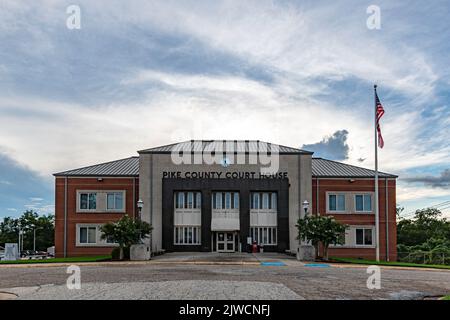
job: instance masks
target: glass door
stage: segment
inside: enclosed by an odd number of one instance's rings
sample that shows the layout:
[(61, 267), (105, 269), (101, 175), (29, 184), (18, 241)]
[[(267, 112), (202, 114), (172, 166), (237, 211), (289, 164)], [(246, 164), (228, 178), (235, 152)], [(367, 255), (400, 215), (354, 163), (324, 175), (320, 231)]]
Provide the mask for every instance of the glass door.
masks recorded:
[(235, 236), (234, 232), (217, 232), (216, 235), (216, 246), (217, 252), (235, 252)]

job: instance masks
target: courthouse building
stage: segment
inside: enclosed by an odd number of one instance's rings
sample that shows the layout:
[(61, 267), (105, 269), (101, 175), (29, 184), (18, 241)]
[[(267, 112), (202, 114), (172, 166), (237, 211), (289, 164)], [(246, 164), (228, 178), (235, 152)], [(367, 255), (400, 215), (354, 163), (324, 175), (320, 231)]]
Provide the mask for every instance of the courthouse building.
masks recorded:
[[(267, 251), (288, 252), (295, 253), (299, 245), (296, 226), (297, 220), (305, 215), (329, 215), (348, 225), (343, 245), (331, 246), (329, 256), (375, 258), (374, 171), (367, 169), (320, 158), (313, 157), (313, 153), (300, 149), (252, 140), (223, 140), (205, 141), (193, 140), (139, 151), (137, 156), (84, 167), (55, 174), (56, 196), (56, 219), (55, 238), (56, 256), (62, 257), (109, 254), (115, 244), (101, 239), (99, 227), (106, 222), (119, 220), (125, 214), (151, 223), (153, 230), (150, 238), (146, 240), (154, 252), (162, 251), (247, 252), (250, 244), (255, 241)], [(379, 229), (380, 259), (396, 260), (396, 175), (379, 172)]]

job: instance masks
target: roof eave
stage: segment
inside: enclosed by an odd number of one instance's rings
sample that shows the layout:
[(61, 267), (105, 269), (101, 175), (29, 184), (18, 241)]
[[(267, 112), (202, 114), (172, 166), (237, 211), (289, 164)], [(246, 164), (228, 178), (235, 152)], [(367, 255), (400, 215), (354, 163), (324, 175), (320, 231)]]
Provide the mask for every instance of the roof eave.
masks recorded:
[[(313, 153), (314, 152), (306, 151), (301, 151), (297, 152), (278, 152), (275, 154), (284, 155), (312, 155)], [(136, 152), (139, 154), (170, 154), (173, 152), (171, 151), (159, 151), (145, 150), (141, 150)], [(258, 154), (258, 152), (233, 152), (233, 154), (254, 154)], [(188, 151), (189, 153), (194, 154), (200, 154), (209, 151)], [(211, 151), (212, 154), (218, 153), (222, 153), (227, 154), (227, 152), (225, 151), (217, 152), (215, 151)], [(179, 151), (175, 151), (175, 153), (180, 152), (187, 152), (185, 151), (181, 150)], [(271, 154), (274, 152), (267, 152), (267, 154)]]
[[(313, 173), (312, 177), (315, 178), (332, 178), (351, 179), (355, 179), (362, 178), (366, 179), (368, 178), (373, 179), (375, 178), (374, 175), (360, 176), (353, 176), (347, 175), (343, 176), (329, 175), (314, 175)], [(379, 178), (384, 179), (386, 178), (391, 179), (396, 179), (399, 177), (396, 175), (387, 175), (385, 176), (379, 176)]]

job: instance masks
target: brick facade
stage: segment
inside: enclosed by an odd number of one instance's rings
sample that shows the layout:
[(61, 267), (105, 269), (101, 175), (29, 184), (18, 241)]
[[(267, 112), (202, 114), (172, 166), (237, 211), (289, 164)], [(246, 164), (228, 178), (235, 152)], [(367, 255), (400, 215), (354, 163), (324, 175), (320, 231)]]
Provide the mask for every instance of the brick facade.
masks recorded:
[[(126, 190), (125, 206), (127, 215), (134, 217), (137, 213), (136, 203), (139, 197), (139, 182), (137, 177), (107, 178), (102, 179), (83, 177), (67, 177), (67, 235), (66, 256), (78, 256), (111, 254), (112, 246), (84, 247), (76, 245), (76, 224), (95, 223), (101, 224), (111, 221), (117, 221), (125, 213), (77, 213), (77, 190)], [(387, 249), (389, 252), (389, 261), (395, 261), (397, 256), (396, 243), (396, 196), (395, 192), (396, 183), (395, 179), (379, 179), (380, 219), (380, 258), (385, 261)], [(335, 179), (319, 178), (312, 177), (312, 205), (311, 210), (312, 214), (332, 215), (326, 212), (326, 198), (327, 192), (374, 192), (374, 179)], [(55, 213), (55, 249), (57, 258), (64, 256), (64, 215), (66, 184), (66, 177), (57, 177), (55, 181), (56, 198)], [(330, 248), (328, 256), (375, 259), (375, 248), (343, 248)], [(374, 214), (353, 213), (349, 214), (332, 214), (338, 221), (352, 226), (365, 225), (375, 225), (375, 219)], [(386, 230), (386, 180), (387, 186), (388, 230)], [(386, 246), (386, 231), (388, 231), (388, 250)]]
[(106, 213), (81, 213), (77, 212), (77, 190), (125, 190), (126, 194), (125, 203), (125, 214), (131, 216), (135, 216), (137, 212), (136, 204), (139, 192), (138, 187), (139, 185), (138, 178), (128, 177), (120, 178), (103, 178), (99, 179), (95, 178), (67, 177), (67, 186), (65, 177), (56, 177), (55, 182), (55, 253), (57, 257), (64, 257), (64, 216), (66, 201), (65, 203), (66, 186), (67, 187), (67, 233), (66, 256), (106, 255), (111, 253), (113, 246), (94, 246), (86, 247), (76, 246), (76, 224), (93, 223), (103, 224), (107, 222), (119, 220), (124, 214), (123, 212), (119, 213), (110, 212)]
[[(374, 214), (353, 213), (349, 214), (331, 214), (326, 212), (326, 196), (327, 192), (374, 192), (374, 179), (357, 179), (341, 178), (337, 179), (317, 178), (313, 177), (312, 184), (313, 201), (312, 214), (328, 215), (332, 215), (339, 221), (348, 225), (356, 226), (361, 225), (375, 225), (375, 218)], [(389, 179), (379, 178), (379, 227), (380, 259), (385, 261), (388, 254), (390, 262), (397, 260), (397, 240), (396, 217), (396, 183), (395, 179)], [(349, 257), (356, 258), (375, 259), (376, 255), (375, 248), (329, 248), (329, 257)], [(388, 228), (386, 228), (386, 220), (388, 223)], [(386, 216), (386, 208), (388, 212), (388, 216)], [(389, 239), (386, 243), (386, 235)], [(388, 248), (385, 246), (388, 242)], [(319, 253), (323, 253), (322, 249)]]

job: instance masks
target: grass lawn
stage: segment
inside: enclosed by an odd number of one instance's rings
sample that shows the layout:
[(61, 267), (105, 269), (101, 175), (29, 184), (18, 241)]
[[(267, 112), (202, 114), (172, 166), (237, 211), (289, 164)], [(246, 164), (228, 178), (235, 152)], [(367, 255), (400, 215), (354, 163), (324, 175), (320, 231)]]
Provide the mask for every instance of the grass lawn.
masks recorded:
[(378, 261), (360, 259), (352, 258), (333, 258), (329, 259), (334, 262), (349, 263), (359, 264), (374, 265), (398, 266), (403, 267), (412, 267), (427, 268), (446, 269), (450, 269), (450, 265), (436, 265), (424, 264), (420, 264), (401, 262), (388, 262), (384, 261), (376, 262)]
[(0, 264), (23, 264), (46, 263), (70, 263), (91, 262), (106, 261), (111, 260), (111, 256), (109, 255), (105, 255), (101, 256), (97, 256), (81, 257), (59, 258), (42, 259), (36, 260), (28, 260), (6, 261), (0, 261)]
[(449, 300), (450, 302), (450, 295), (446, 295), (448, 296), (445, 296), (441, 299), (444, 300)]

